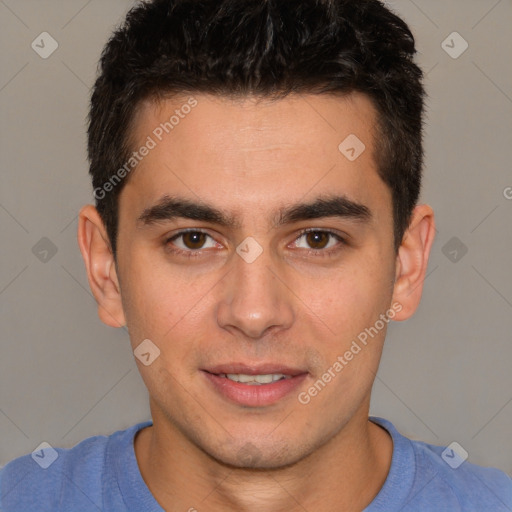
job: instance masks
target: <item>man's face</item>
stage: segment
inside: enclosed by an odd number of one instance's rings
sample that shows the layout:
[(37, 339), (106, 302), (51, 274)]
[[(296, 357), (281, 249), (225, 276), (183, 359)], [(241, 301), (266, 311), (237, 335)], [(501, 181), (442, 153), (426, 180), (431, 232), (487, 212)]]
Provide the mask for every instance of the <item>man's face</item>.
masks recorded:
[[(119, 207), (118, 272), (125, 315), (133, 349), (148, 338), (161, 352), (150, 366), (138, 365), (149, 391), (154, 422), (227, 464), (252, 465), (263, 467), (277, 467), (300, 460), (343, 431), (366, 420), (370, 394), (386, 330), (378, 320), (392, 305), (395, 264), (391, 192), (378, 176), (373, 153), (374, 107), (364, 95), (354, 94), (345, 98), (318, 95), (294, 96), (275, 102), (238, 101), (195, 94), (196, 103), (167, 134), (156, 129), (187, 102), (187, 98), (144, 104), (137, 117), (134, 130), (134, 149), (146, 144), (149, 135), (156, 144), (141, 161), (121, 193)], [(194, 219), (170, 215), (177, 211), (165, 202), (171, 198), (217, 209), (234, 222), (225, 225), (212, 218), (204, 220), (202, 209)], [(325, 215), (287, 215), (291, 206), (314, 203), (319, 199), (343, 198)], [(285, 374), (286, 378), (272, 384), (239, 383), (227, 378), (225, 374)], [(366, 147), (358, 157), (353, 137), (341, 151), (337, 146), (353, 133)], [(372, 335), (364, 345), (357, 336), (373, 326)], [(353, 358), (343, 357), (352, 348)], [(183, 229), (191, 232), (177, 236)]]

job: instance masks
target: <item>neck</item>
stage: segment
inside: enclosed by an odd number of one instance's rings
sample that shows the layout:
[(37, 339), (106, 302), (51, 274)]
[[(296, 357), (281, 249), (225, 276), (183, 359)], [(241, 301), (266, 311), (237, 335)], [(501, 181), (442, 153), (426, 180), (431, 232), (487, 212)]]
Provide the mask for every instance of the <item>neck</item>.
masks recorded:
[(228, 512), (255, 512), (263, 509), (269, 512), (291, 512), (308, 510), (337, 511), (360, 511), (370, 504), (383, 485), (389, 471), (392, 453), (392, 441), (386, 430), (369, 421), (367, 411), (362, 415), (355, 416), (337, 435), (313, 453), (292, 465), (274, 469), (250, 469), (228, 466), (214, 459), (200, 449), (189, 439), (158, 415), (153, 414), (154, 425), (139, 432), (135, 440), (135, 453), (143, 479), (155, 498), (165, 510), (196, 510), (202, 512), (211, 512), (222, 510)]

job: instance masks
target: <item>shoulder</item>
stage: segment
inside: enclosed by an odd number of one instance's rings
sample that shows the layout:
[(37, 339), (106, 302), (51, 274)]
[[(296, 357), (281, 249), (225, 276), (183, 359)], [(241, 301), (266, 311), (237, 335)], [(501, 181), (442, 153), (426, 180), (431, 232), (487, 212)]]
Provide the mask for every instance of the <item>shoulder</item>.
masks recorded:
[(479, 466), (471, 463), (467, 460), (467, 454), (460, 445), (453, 443), (446, 447), (409, 439), (398, 432), (392, 423), (382, 418), (372, 417), (371, 420), (387, 430), (393, 439), (393, 452), (390, 470), (384, 485), (374, 501), (367, 510), (372, 512), (379, 511), (399, 510), (403, 512), (409, 512), (449, 510), (453, 512), (479, 512), (490, 509), (494, 512), (512, 512), (512, 479), (501, 470)]
[(108, 436), (89, 437), (70, 449), (54, 448), (47, 444), (42, 446), (31, 454), (24, 455), (13, 460), (0, 470), (0, 509), (6, 512), (27, 510), (56, 511), (72, 503), (75, 511), (96, 509), (102, 510), (102, 495), (108, 469), (109, 452), (115, 449), (116, 445), (120, 446), (127, 437), (133, 438), (135, 432), (142, 424), (118, 431)]
[[(417, 471), (432, 477), (432, 489), (436, 489), (434, 494), (448, 497), (457, 502), (460, 510), (477, 510), (512, 511), (512, 479), (504, 472), (495, 468), (485, 467), (471, 463), (466, 459), (467, 455), (457, 446), (449, 445), (448, 447), (438, 446), (418, 441), (410, 441), (415, 453)], [(416, 477), (421, 483), (425, 484), (420, 474)]]

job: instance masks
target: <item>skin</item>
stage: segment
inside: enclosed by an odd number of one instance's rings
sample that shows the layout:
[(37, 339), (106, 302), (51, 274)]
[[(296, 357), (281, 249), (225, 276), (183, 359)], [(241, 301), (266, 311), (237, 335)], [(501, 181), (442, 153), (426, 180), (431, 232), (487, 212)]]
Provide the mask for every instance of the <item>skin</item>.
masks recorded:
[[(117, 262), (113, 259), (104, 225), (91, 204), (80, 211), (78, 237), (100, 318), (109, 326), (127, 326), (133, 350), (146, 338), (160, 348), (160, 356), (148, 367), (136, 361), (149, 392), (153, 426), (142, 430), (135, 440), (135, 454), (144, 480), (164, 510), (247, 511), (361, 510), (373, 500), (385, 481), (391, 462), (392, 442), (388, 432), (368, 420), (371, 389), (377, 371), (386, 332), (385, 327), (306, 405), (300, 403), (295, 392), (269, 407), (243, 407), (218, 394), (199, 370), (207, 365), (234, 362), (274, 362), (307, 370), (308, 375), (298, 391), (307, 391), (366, 328), (374, 325), (379, 316), (398, 303), (401, 309), (393, 320), (409, 319), (418, 306), (435, 229), (432, 209), (427, 205), (417, 205), (397, 255), (394, 250), (391, 192), (378, 175), (373, 155), (374, 106), (366, 96), (354, 93), (349, 96), (293, 95), (275, 102), (193, 95), (199, 103), (139, 164), (120, 194)], [(271, 215), (281, 207), (335, 193), (367, 206), (372, 216), (366, 223), (348, 218), (329, 217), (274, 226)], [(235, 216), (241, 226), (230, 229), (206, 222), (181, 218), (144, 225), (137, 217), (167, 194), (207, 203)], [(187, 99), (176, 98), (144, 103), (138, 111), (132, 132), (137, 149), (161, 122), (169, 118)], [(190, 258), (173, 253), (171, 249), (194, 250), (193, 241), (184, 237), (166, 244), (166, 240), (186, 227), (207, 231), (201, 255)], [(352, 132), (367, 146), (364, 152), (352, 163), (340, 153), (337, 146)], [(235, 250), (250, 235), (264, 251), (253, 263), (246, 263)], [(317, 240), (299, 233), (306, 227), (343, 233), (348, 243), (341, 245), (334, 237)], [(331, 257), (308, 253), (308, 249), (326, 250), (339, 247)]]

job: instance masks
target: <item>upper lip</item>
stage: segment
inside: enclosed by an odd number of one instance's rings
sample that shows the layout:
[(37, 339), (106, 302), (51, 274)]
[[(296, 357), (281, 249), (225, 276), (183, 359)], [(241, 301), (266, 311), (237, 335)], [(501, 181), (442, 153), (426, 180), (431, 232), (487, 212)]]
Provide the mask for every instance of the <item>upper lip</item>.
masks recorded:
[(226, 363), (204, 368), (203, 370), (213, 374), (235, 374), (256, 375), (279, 374), (294, 376), (308, 373), (307, 371), (299, 368), (280, 364), (272, 363), (246, 364), (241, 363)]

